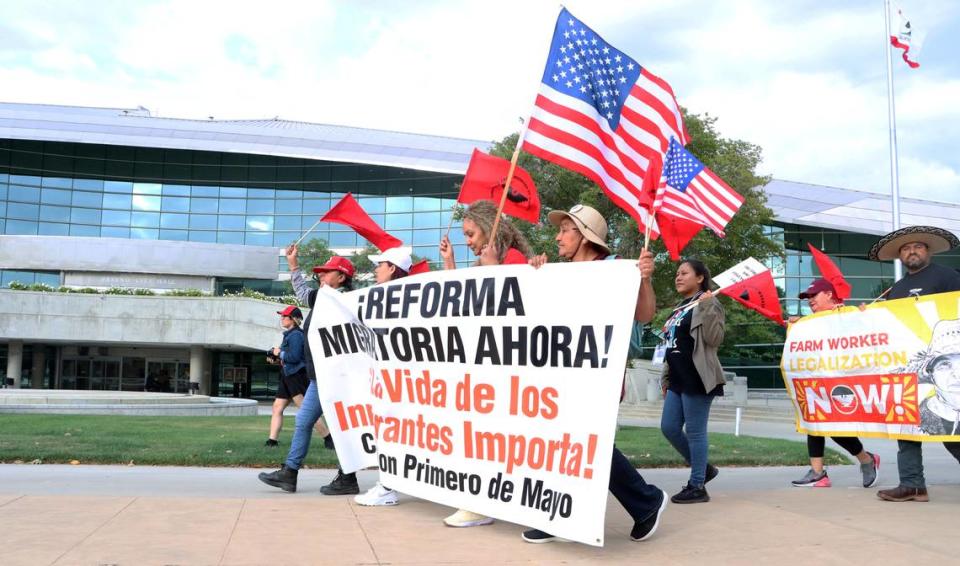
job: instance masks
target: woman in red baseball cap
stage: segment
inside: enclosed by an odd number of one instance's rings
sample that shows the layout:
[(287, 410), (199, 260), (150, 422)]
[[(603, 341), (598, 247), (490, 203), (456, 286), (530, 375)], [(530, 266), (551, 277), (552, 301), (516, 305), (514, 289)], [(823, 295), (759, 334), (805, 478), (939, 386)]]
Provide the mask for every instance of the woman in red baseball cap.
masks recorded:
[[(822, 436), (807, 435), (807, 444), (811, 467), (803, 477), (791, 483), (797, 487), (831, 487), (831, 481), (824, 466), (823, 460), (826, 438)], [(880, 461), (879, 456), (866, 451), (857, 437), (832, 437), (834, 441), (859, 460), (861, 471), (863, 488), (869, 488), (877, 483)], [(843, 306), (843, 301), (838, 295), (833, 285), (826, 278), (818, 278), (811, 283), (807, 289), (799, 294), (799, 298), (807, 301), (813, 313), (829, 310)], [(788, 319), (791, 324), (800, 319), (799, 315)]]
[(300, 407), (309, 382), (305, 366), (304, 353), (304, 336), (300, 326), (303, 319), (302, 311), (295, 306), (287, 306), (277, 313), (280, 317), (280, 324), (284, 331), (282, 341), (279, 347), (275, 347), (268, 351), (268, 361), (273, 364), (281, 364), (280, 377), (276, 395), (273, 404), (269, 436), (265, 444), (268, 448), (278, 446), (278, 438), (282, 427), (284, 410), (292, 403)]
[[(298, 471), (308, 451), (313, 431), (323, 413), (319, 400), (315, 370), (308, 341), (304, 339), (304, 363), (309, 382), (297, 415), (294, 433), (286, 460), (280, 469), (273, 472), (259, 474), (259, 479), (269, 485), (291, 492), (296, 492)], [(320, 285), (339, 290), (351, 290), (355, 268), (348, 258), (334, 256), (324, 264), (312, 268)], [(291, 274), (291, 282), (299, 302), (312, 308), (304, 320), (303, 329), (308, 333), (318, 290), (309, 287), (303, 274), (299, 267), (296, 245), (290, 245), (285, 254)], [(341, 486), (342, 491), (334, 494), (359, 493), (355, 477), (351, 484), (347, 482)], [(328, 434), (324, 444), (329, 448), (334, 448)]]

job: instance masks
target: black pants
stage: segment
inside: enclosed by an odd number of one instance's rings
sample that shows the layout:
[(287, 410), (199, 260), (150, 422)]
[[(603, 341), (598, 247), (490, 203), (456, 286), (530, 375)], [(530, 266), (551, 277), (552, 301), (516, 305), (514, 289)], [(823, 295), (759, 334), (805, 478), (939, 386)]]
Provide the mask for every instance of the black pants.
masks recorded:
[(614, 446), (612, 458), (609, 487), (610, 491), (636, 522), (644, 521), (657, 512), (665, 496), (662, 490), (651, 484), (647, 484), (643, 478), (618, 449)]
[[(810, 458), (823, 458), (825, 450), (825, 437), (809, 435), (807, 437), (808, 454)], [(857, 437), (831, 437), (835, 442), (851, 454), (855, 456), (865, 450), (862, 444)]]

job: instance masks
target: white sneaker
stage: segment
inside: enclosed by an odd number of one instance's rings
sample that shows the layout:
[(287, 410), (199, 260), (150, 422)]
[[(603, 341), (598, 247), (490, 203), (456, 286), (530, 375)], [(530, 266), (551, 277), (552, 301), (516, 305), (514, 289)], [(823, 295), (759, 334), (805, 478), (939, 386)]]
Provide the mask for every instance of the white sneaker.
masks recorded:
[(445, 518), (444, 522), (447, 526), (461, 528), (488, 525), (494, 522), (493, 518), (474, 513), (463, 509), (460, 509), (453, 514)]
[(378, 481), (374, 486), (364, 493), (355, 496), (354, 500), (357, 504), (367, 506), (387, 506), (396, 505), (398, 501), (397, 493), (393, 490), (385, 487)]

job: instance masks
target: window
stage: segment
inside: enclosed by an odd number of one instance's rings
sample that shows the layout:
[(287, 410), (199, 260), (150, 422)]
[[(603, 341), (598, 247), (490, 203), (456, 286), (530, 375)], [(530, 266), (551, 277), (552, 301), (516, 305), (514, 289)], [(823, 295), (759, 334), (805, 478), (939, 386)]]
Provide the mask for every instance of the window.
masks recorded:
[(247, 188), (227, 187), (220, 187), (220, 198), (245, 198), (247, 195)]
[(103, 196), (103, 208), (117, 209), (130, 210), (132, 203), (132, 197), (129, 195), (115, 194), (105, 193)]
[(132, 198), (132, 206), (134, 210), (153, 211), (160, 211), (161, 207), (161, 197), (155, 196), (149, 196), (137, 195), (135, 194)]
[(215, 243), (217, 238), (216, 232), (212, 231), (199, 231), (191, 230), (189, 233), (189, 240), (191, 241), (208, 242)]
[[(80, 208), (71, 208), (71, 223), (76, 224), (100, 224), (101, 215), (101, 211), (97, 210)], [(73, 230), (71, 230), (71, 235), (73, 235)]]
[(160, 223), (160, 228), (180, 229), (184, 229), (188, 228), (189, 222), (189, 215), (185, 214), (174, 214), (165, 212), (161, 214)]
[(47, 204), (62, 204), (69, 205), (71, 202), (71, 192), (67, 190), (53, 189), (46, 188), (41, 190), (41, 202)]
[(79, 191), (74, 191), (72, 197), (72, 204), (75, 206), (79, 206), (93, 208), (101, 208), (102, 204), (102, 193), (98, 193)]
[(5, 233), (9, 235), (37, 235), (38, 226), (37, 222), (14, 220), (11, 219), (6, 221)]
[(109, 193), (116, 193), (129, 194), (133, 192), (133, 183), (124, 181), (104, 181), (104, 192)]
[(218, 200), (214, 198), (192, 198), (191, 201), (190, 211), (195, 213), (210, 214), (216, 214), (218, 211)]
[[(131, 226), (136, 227), (151, 228), (155, 228), (159, 226), (159, 219), (160, 215), (159, 213), (145, 212), (133, 212), (131, 216)], [(152, 238), (155, 239), (156, 235)]]
[(72, 180), (68, 178), (54, 177), (44, 177), (41, 183), (43, 187), (71, 188), (72, 184)]
[(218, 229), (223, 230), (245, 230), (246, 220), (244, 216), (234, 215), (221, 215), (218, 219)]
[(34, 204), (25, 204), (13, 202), (9, 202), (7, 208), (7, 217), (12, 219), (35, 220), (38, 218), (39, 206)]
[(40, 189), (33, 187), (14, 185), (10, 185), (8, 192), (8, 200), (13, 201), (17, 201), (29, 203), (40, 203)]
[(105, 226), (101, 228), (101, 237), (126, 238), (130, 238), (130, 228), (126, 227)]
[(70, 208), (65, 206), (52, 206), (44, 204), (40, 206), (40, 220), (45, 220), (55, 222), (70, 222)]
[(301, 218), (298, 214), (297, 216), (276, 216), (274, 220), (275, 224), (274, 225), (275, 230), (292, 230), (296, 231), (300, 230)]
[(191, 230), (199, 229), (202, 230), (215, 230), (217, 227), (217, 215), (203, 215), (191, 214), (190, 217), (189, 226)]
[(213, 197), (215, 198), (219, 196), (219, 187), (213, 186), (192, 186), (191, 191), (191, 196), (196, 197)]
[(272, 234), (268, 232), (245, 232), (245, 245), (272, 246)]
[(94, 226), (71, 224), (70, 229), (70, 236), (95, 237), (100, 237), (101, 235), (99, 226)]
[(39, 235), (44, 235), (65, 236), (69, 234), (69, 224), (52, 223), (42, 222), (39, 225)]
[(131, 238), (136, 239), (151, 239), (155, 240), (158, 239), (158, 230), (151, 228), (131, 228)]
[(104, 181), (96, 179), (73, 179), (73, 188), (82, 190), (102, 192), (104, 189)]
[(181, 230), (161, 229), (159, 232), (159, 239), (165, 240), (188, 241), (188, 230)]
[(246, 216), (246, 225), (248, 230), (261, 231), (273, 231), (273, 216)]
[(278, 200), (276, 203), (276, 213), (286, 213), (301, 214), (302, 200)]
[(226, 213), (229, 214), (244, 214), (246, 211), (246, 199), (219, 199), (219, 212), (222, 214)]
[(225, 244), (244, 244), (244, 232), (217, 232), (217, 242)]
[(254, 214), (272, 214), (274, 211), (274, 201), (265, 199), (248, 199), (247, 204), (247, 212)]
[(190, 199), (182, 197), (172, 197), (164, 196), (161, 200), (161, 210), (165, 212), (183, 212), (185, 213), (190, 211)]
[(162, 188), (162, 195), (166, 197), (167, 196), (174, 196), (189, 197), (191, 192), (190, 186), (182, 185), (172, 185), (164, 184)]
[[(131, 213), (128, 211), (118, 211), (106, 210), (102, 212), (102, 224), (109, 226), (122, 226), (129, 227), (131, 223)], [(129, 230), (127, 232), (129, 235)]]
[(162, 185), (158, 184), (150, 183), (133, 183), (133, 194), (150, 195), (161, 195), (162, 191)]

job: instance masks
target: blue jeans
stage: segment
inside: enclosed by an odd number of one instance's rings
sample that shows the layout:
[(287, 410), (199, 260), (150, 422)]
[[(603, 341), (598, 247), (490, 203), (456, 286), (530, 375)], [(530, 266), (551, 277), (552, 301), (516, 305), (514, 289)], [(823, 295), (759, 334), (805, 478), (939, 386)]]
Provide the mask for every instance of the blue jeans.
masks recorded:
[(708, 452), (707, 423), (711, 404), (714, 397), (710, 395), (680, 394), (668, 390), (665, 398), (661, 421), (661, 431), (666, 438), (691, 467), (689, 483), (695, 487), (704, 487)]
[(307, 454), (312, 437), (313, 428), (323, 413), (319, 400), (316, 379), (311, 379), (295, 418), (295, 427), (290, 447), (285, 464), (289, 469), (298, 470)]

